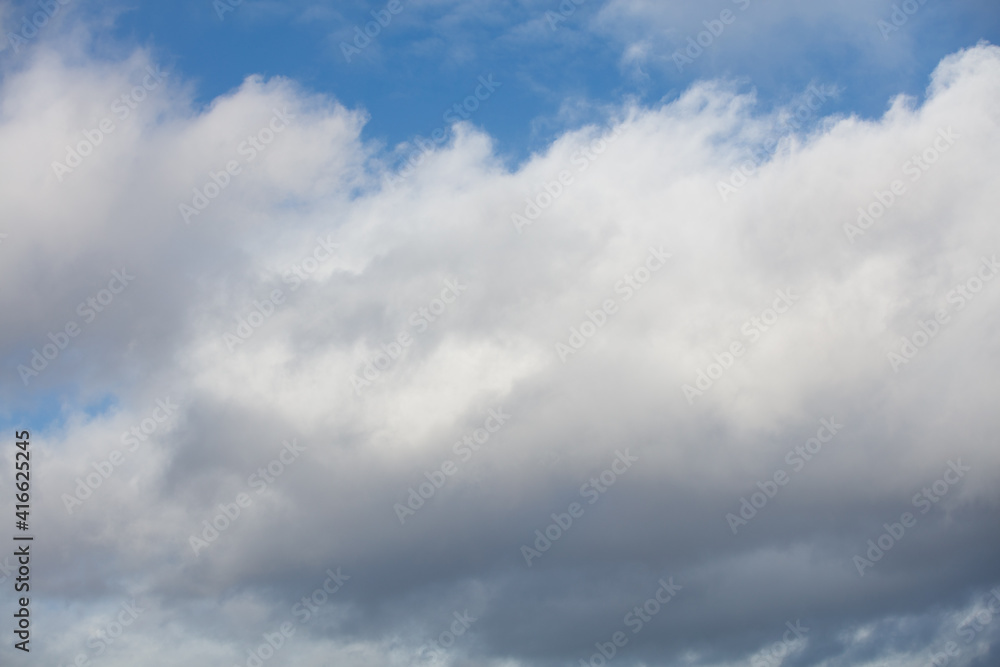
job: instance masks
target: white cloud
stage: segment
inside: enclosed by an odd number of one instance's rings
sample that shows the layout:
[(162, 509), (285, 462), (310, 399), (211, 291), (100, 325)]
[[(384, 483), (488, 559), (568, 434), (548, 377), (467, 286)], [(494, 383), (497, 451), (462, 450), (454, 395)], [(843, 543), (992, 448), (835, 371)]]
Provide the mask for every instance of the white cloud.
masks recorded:
[[(883, 119), (835, 118), (788, 142), (726, 203), (717, 193), (733, 162), (780, 130), (724, 84), (703, 82), (663, 108), (624, 107), (610, 128), (569, 132), (513, 173), (504, 168), (488, 137), (465, 125), (394, 192), (384, 186), (384, 156), (359, 138), (366, 117), (285, 81), (254, 78), (201, 111), (193, 107), (186, 84), (170, 76), (61, 183), (51, 165), (145, 75), (147, 53), (116, 63), (70, 60), (41, 48), (30, 65), (2, 82), (1, 153), (0, 204), (5, 213), (0, 299), (10, 322), (0, 335), (8, 370), (3, 397), (22, 408), (60, 391), (74, 407), (112, 393), (121, 405), (92, 419), (71, 407), (66, 428), (35, 436), (52, 458), (39, 480), (37, 519), (48, 533), (46, 604), (140, 587), (176, 636), (142, 664), (175, 664), (196, 649), (234, 661), (332, 566), (343, 565), (355, 578), (322, 621), (301, 631), (289, 653), (323, 665), (318, 646), (344, 652), (343, 664), (385, 664), (388, 638), (433, 631), (437, 612), (459, 607), (468, 581), (534, 586), (544, 604), (561, 605), (584, 569), (619, 582), (632, 564), (705, 581), (701, 570), (728, 565), (750, 599), (780, 582), (785, 569), (761, 566), (756, 549), (771, 549), (793, 564), (805, 598), (817, 600), (836, 579), (852, 602), (831, 610), (847, 623), (880, 589), (836, 571), (869, 538), (869, 526), (893, 519), (951, 458), (963, 457), (976, 471), (943, 505), (969, 531), (984, 530), (995, 515), (1000, 461), (991, 440), (995, 426), (998, 280), (960, 310), (946, 296), (1000, 248), (996, 212), (1000, 49), (984, 44), (946, 59), (934, 75), (925, 104), (899, 99)], [(541, 583), (516, 568), (519, 544), (620, 446), (642, 453), (643, 466), (544, 560), (552, 579)], [(723, 517), (823, 417), (836, 414), (848, 425), (827, 457), (744, 535), (732, 539)], [(497, 404), (514, 414), (513, 422), (408, 525), (400, 528), (391, 506)], [(105, 458), (158, 397), (176, 393), (184, 405), (176, 426), (158, 433), (79, 512), (69, 516), (58, 497), (95, 461)], [(521, 637), (526, 664), (549, 648), (572, 658), (590, 643), (569, 631), (533, 636), (536, 610), (512, 616), (508, 594), (498, 587), (480, 601), (489, 617), (463, 650), (490, 658)], [(292, 436), (309, 445), (306, 464), (290, 470), (204, 553), (192, 557), (187, 538)], [(29, 357), (124, 265), (136, 280), (25, 389), (15, 369)], [(952, 128), (960, 137), (861, 240), (849, 244), (843, 229), (943, 129)], [(712, 605), (679, 598), (665, 640), (692, 651), (728, 629), (710, 622)], [(953, 318), (911, 362), (894, 374), (886, 356), (940, 308)], [(414, 341), (360, 397), (349, 378), (402, 331)], [(609, 298), (619, 307), (592, 339), (563, 364), (554, 347)], [(736, 340), (748, 350), (691, 406), (681, 390)], [(232, 159), (242, 170), (188, 225), (177, 210)], [(246, 342), (230, 353), (223, 336), (275, 289), (284, 299)], [(911, 586), (954, 591), (936, 562), (911, 551), (901, 574)], [(283, 275), (330, 234), (339, 252), (293, 291)], [(520, 235), (510, 220), (564, 171), (573, 180)], [(616, 285), (643, 264), (650, 246), (666, 248), (672, 259), (628, 299)], [(801, 300), (755, 340), (742, 329), (789, 287)], [(433, 300), (450, 278), (469, 287), (420, 331), (410, 315)], [(240, 144), (286, 109), (293, 119), (264, 149), (240, 152)], [(944, 511), (928, 516), (913, 543), (946, 533), (960, 546), (979, 539), (947, 532)], [(263, 610), (251, 620), (213, 603), (239, 589)], [(616, 600), (564, 610), (565, 618), (617, 615)], [(716, 649), (735, 659), (760, 649), (736, 632)], [(63, 615), (60, 630), (77, 637), (86, 621)], [(789, 602), (764, 604), (766, 619), (785, 617)], [(826, 546), (826, 558), (813, 560), (796, 543)], [(700, 633), (682, 641), (675, 629), (700, 622)], [(158, 633), (152, 622), (135, 629), (145, 639)], [(555, 464), (539, 465), (540, 451), (557, 456)]]

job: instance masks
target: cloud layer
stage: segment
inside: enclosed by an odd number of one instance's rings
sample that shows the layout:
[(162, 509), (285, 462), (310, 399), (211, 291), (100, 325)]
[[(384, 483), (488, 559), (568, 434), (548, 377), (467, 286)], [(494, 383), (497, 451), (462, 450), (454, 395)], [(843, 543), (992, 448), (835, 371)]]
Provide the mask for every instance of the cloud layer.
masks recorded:
[[(46, 407), (59, 419), (36, 433), (39, 616), (41, 660), (68, 665), (81, 653), (106, 665), (241, 664), (286, 622), (293, 630), (266, 664), (326, 665), (566, 665), (587, 661), (620, 630), (628, 641), (614, 650), (620, 664), (922, 665), (949, 640), (961, 648), (953, 665), (986, 664), (1000, 626), (985, 623), (968, 643), (960, 632), (998, 582), (1000, 455), (995, 445), (1000, 281), (996, 274), (1000, 49), (985, 43), (942, 60), (922, 101), (899, 97), (875, 122), (825, 114), (822, 90), (766, 115), (730, 81), (701, 81), (668, 105), (614, 108), (603, 125), (573, 130), (513, 170), (472, 124), (453, 125), (447, 143), (411, 151), (413, 167), (360, 137), (367, 115), (280, 78), (254, 78), (202, 109), (193, 104), (190, 86), (140, 53), (109, 61), (39, 47), (0, 86), (0, 138), (2, 207), (3, 399), (17, 414)], [(143, 610), (115, 642), (94, 641), (132, 599)], [(909, 511), (913, 521), (876, 560), (871, 547)], [(641, 607), (660, 592), (662, 579), (679, 587), (668, 603)]]

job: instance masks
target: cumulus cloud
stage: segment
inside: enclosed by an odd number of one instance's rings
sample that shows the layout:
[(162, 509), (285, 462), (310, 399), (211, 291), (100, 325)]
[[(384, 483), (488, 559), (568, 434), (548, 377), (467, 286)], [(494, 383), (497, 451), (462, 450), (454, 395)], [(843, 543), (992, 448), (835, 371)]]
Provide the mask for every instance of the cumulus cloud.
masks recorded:
[[(981, 664), (998, 631), (988, 624), (967, 644), (958, 631), (998, 583), (996, 418), (997, 232), (1000, 49), (984, 43), (942, 60), (922, 102), (899, 96), (879, 119), (816, 115), (808, 131), (787, 123), (799, 106), (766, 113), (729, 81), (698, 82), (668, 105), (618, 107), (602, 125), (570, 130), (514, 170), (505, 164), (486, 133), (455, 124), (445, 145), (416, 153), (402, 174), (384, 151), (360, 138), (367, 116), (281, 78), (250, 77), (237, 89), (199, 109), (187, 83), (142, 52), (104, 62), (41, 47), (0, 85), (0, 148), (0, 198), (4, 212), (0, 294), (8, 322), (1, 332), (5, 404), (24, 411), (39, 401), (63, 407), (57, 426), (32, 435), (38, 455), (39, 623), (62, 640), (39, 646), (44, 660), (67, 665), (80, 653), (97, 660), (95, 640), (133, 599), (145, 610), (99, 657), (103, 664), (247, 664), (248, 654), (288, 622), (293, 630), (267, 664), (576, 664), (623, 630), (622, 664), (730, 665), (765, 656), (797, 620), (810, 629), (788, 649), (788, 664), (922, 664), (948, 640), (962, 647), (955, 664)], [(626, 615), (654, 597), (664, 578), (681, 589), (637, 631)], [(866, 568), (856, 562), (905, 511), (916, 521)], [(581, 510), (569, 527), (545, 531), (574, 504)], [(454, 613), (477, 619), (458, 634)]]

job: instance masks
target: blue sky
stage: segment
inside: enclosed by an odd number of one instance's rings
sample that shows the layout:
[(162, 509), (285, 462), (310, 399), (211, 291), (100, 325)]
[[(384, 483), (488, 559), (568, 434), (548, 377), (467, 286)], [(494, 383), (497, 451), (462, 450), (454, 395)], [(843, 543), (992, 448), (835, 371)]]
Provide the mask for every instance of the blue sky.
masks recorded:
[[(73, 7), (72, 11), (100, 15), (112, 23), (106, 32), (117, 50), (131, 43), (153, 49), (159, 60), (194, 84), (198, 100), (205, 103), (236, 88), (247, 75), (288, 76), (313, 91), (331, 95), (352, 108), (364, 108), (372, 115), (365, 135), (394, 145), (442, 126), (441, 112), (469, 94), (478, 76), (493, 73), (504, 89), (476, 112), (471, 120), (498, 140), (500, 151), (516, 160), (543, 147), (567, 127), (600, 119), (599, 107), (633, 97), (646, 105), (674, 99), (696, 79), (727, 78), (757, 90), (762, 109), (786, 102), (812, 82), (838, 86), (843, 94), (825, 111), (876, 117), (884, 113), (890, 98), (900, 93), (922, 96), (929, 74), (943, 56), (983, 39), (996, 43), (1000, 37), (1000, 13), (990, 0), (928, 1), (902, 26), (884, 38), (876, 22), (890, 19), (894, 2), (860, 2), (848, 22), (837, 12), (817, 13), (805, 3), (753, 4), (691, 65), (680, 72), (667, 58), (727, 7), (740, 14), (739, 4), (719, 1), (687, 6), (679, 22), (669, 26), (646, 22), (632, 10), (614, 10), (615, 4), (586, 0), (552, 29), (545, 12), (559, 12), (559, 2), (408, 2), (362, 53), (348, 62), (339, 45), (351, 41), (354, 27), (366, 24), (386, 3), (244, 2), (221, 15), (208, 0), (183, 0), (171, 4), (106, 2)], [(649, 59), (637, 65), (622, 62), (629, 45), (644, 40), (652, 43)], [(568, 99), (580, 103), (575, 114), (559, 113)]]

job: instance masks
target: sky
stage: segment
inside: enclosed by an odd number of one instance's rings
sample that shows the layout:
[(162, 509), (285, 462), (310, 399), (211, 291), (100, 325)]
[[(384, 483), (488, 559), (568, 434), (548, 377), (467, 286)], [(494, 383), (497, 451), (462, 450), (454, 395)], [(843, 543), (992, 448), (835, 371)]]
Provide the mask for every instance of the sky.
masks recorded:
[[(17, 590), (16, 556), (0, 556), (6, 619), (0, 660), (9, 665), (567, 667), (992, 667), (1000, 654), (1000, 613), (999, 280), (1000, 10), (993, 1), (789, 2), (402, 0), (330, 3), (185, 0), (175, 3), (0, 2), (0, 415), (7, 536), (31, 536), (30, 589)], [(30, 451), (29, 527), (17, 528), (15, 465)], [(30, 609), (30, 642), (19, 646), (13, 614)]]

